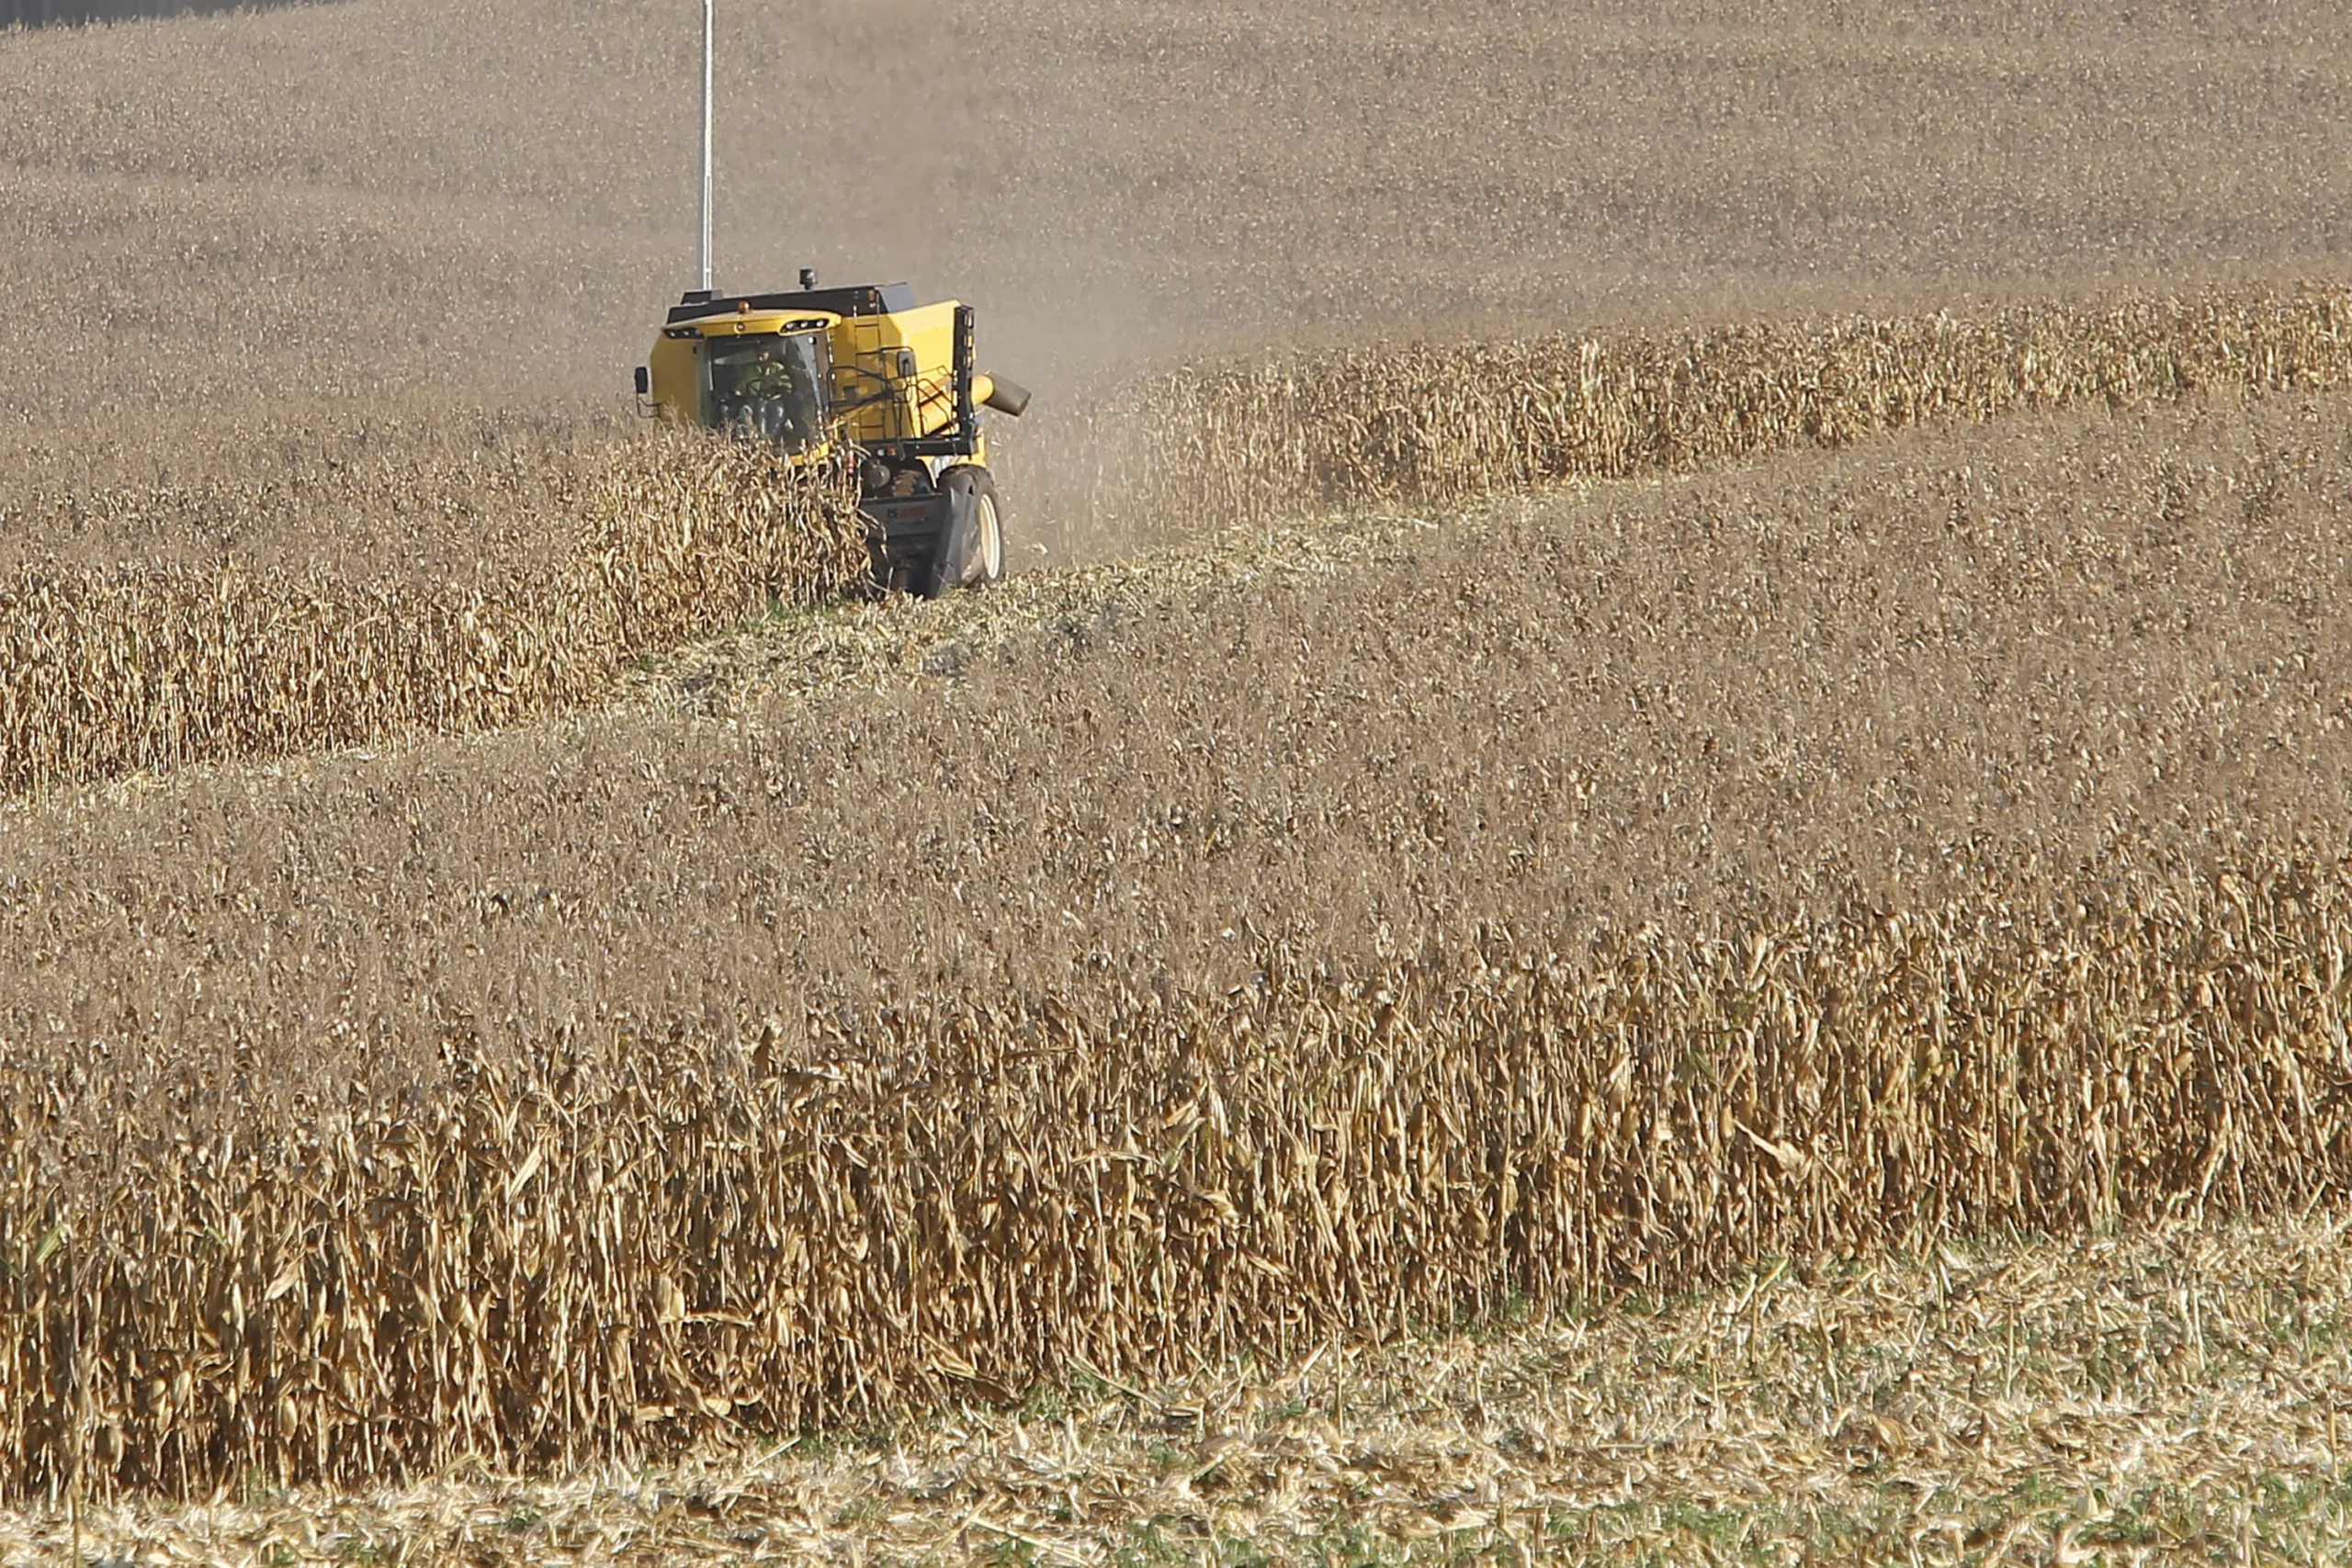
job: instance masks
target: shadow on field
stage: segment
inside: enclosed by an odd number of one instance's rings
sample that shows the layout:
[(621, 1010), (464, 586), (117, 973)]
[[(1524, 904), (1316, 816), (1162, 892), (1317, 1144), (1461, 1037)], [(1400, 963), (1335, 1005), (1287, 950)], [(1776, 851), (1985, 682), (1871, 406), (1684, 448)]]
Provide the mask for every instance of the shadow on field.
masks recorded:
[(312, 2), (309, 0), (0, 0), (0, 31), (14, 28), (35, 28), (253, 9), (268, 9)]

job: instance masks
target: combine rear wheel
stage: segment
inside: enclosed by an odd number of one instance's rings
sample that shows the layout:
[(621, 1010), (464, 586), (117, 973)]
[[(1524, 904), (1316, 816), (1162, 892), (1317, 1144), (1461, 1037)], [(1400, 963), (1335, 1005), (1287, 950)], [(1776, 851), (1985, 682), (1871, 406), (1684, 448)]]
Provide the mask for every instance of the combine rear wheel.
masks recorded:
[(933, 598), (956, 588), (988, 586), (1001, 581), (1004, 573), (1004, 550), (1001, 514), (992, 479), (984, 468), (967, 466), (952, 468), (940, 476), (939, 486), (945, 517), (925, 595)]

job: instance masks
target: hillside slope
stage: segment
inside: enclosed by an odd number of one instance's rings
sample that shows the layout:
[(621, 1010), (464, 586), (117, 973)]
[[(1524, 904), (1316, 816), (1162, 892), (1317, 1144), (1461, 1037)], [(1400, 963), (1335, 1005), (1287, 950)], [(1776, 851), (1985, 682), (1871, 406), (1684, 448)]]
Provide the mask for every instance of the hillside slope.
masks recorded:
[[(823, 0), (722, 13), (720, 278), (886, 276), (980, 303), (985, 350), (1058, 404), (1144, 358), (1300, 343), (1965, 303), (2006, 291), (2139, 282), (2170, 288), (2264, 268), (2321, 275), (2346, 249), (2348, 43), (2327, 4), (1902, 6), (1448, 6), (1363, 0), (1312, 7)], [(614, 418), (654, 316), (692, 265), (694, 7), (537, 0), (483, 9), (433, 0), (348, 0), (250, 14), (0, 36), (0, 195), (6, 197), (0, 403), (19, 423), (0, 458), (0, 499), (29, 486), (265, 470), (325, 447), (345, 459), (472, 432), (476, 408)]]

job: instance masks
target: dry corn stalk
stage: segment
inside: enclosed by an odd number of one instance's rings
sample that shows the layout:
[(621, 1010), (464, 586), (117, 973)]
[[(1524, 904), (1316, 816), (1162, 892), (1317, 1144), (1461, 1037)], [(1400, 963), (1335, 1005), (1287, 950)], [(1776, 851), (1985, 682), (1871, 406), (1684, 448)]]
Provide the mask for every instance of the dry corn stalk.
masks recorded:
[[(2206, 388), (2274, 392), (2352, 385), (2352, 290), (2313, 286), (2080, 306), (2046, 304), (1968, 321), (1945, 316), (1838, 321), (1818, 328), (1743, 327), (1664, 339), (1557, 336), (1502, 344), (1368, 348), (1244, 369), (1191, 369), (1143, 383), (1091, 415), (1083, 443), (1094, 461), (1093, 507), (1142, 519), (1249, 523), (1358, 503), (1442, 501), (1577, 477), (1627, 477), (1803, 446), (1835, 446), (1931, 421), (1989, 419), (2012, 411), (2100, 405), (2126, 409)], [(1148, 432), (1148, 441), (1121, 446), (1121, 431)]]
[(969, 1395), (1006, 1396), (1074, 1361), (1136, 1379), (1238, 1353), (1487, 1314), (1512, 1299), (1673, 1289), (1726, 1277), (1758, 1256), (1864, 1253), (2009, 1227), (2052, 1231), (2195, 1210), (2278, 1211), (2347, 1193), (2352, 861), (2282, 857), (2232, 876), (2123, 867), (2077, 913), (1989, 870), (1980, 897), (1919, 913), (1765, 922), (1720, 941), (1629, 937), (1576, 958), (1430, 960), (1345, 978), (1267, 950), (1258, 986), (1195, 997), (1133, 993), (929, 1005), (849, 1030), (820, 1020), (731, 1034), (692, 1018), (638, 1019), (600, 1051), (575, 1038), (494, 1065), (453, 1033), (450, 1078), (424, 1098), (329, 1108), (245, 1138), (163, 1139), (131, 1111), (65, 1170), (37, 1071), (21, 1068), (0, 1112), (0, 1498), (54, 1495), (85, 1441), (88, 1486), (200, 1494), (241, 1477), (364, 1482), (478, 1455), (505, 1466), (571, 1465)]
[(664, 436), (618, 448), (586, 487), (575, 549), (552, 563), (477, 570), (471, 581), (343, 580), (332, 574), (234, 563), (215, 567), (29, 565), (0, 578), (0, 791), (17, 793), (206, 761), (344, 746), (413, 730), (461, 731), (512, 723), (583, 699), (628, 659), (729, 626), (775, 603), (810, 604), (860, 582), (868, 568), (863, 521), (837, 476), (804, 474), (752, 449), (716, 440)]

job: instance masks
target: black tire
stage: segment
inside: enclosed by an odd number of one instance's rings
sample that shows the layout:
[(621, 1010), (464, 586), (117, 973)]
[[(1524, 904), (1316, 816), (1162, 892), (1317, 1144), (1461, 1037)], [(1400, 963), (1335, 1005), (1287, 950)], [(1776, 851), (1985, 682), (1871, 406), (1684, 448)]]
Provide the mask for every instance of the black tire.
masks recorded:
[(939, 547), (924, 587), (924, 597), (934, 598), (958, 588), (990, 586), (1003, 580), (1005, 560), (1001, 515), (991, 475), (978, 466), (960, 466), (942, 474), (939, 479), (940, 503), (944, 512)]

